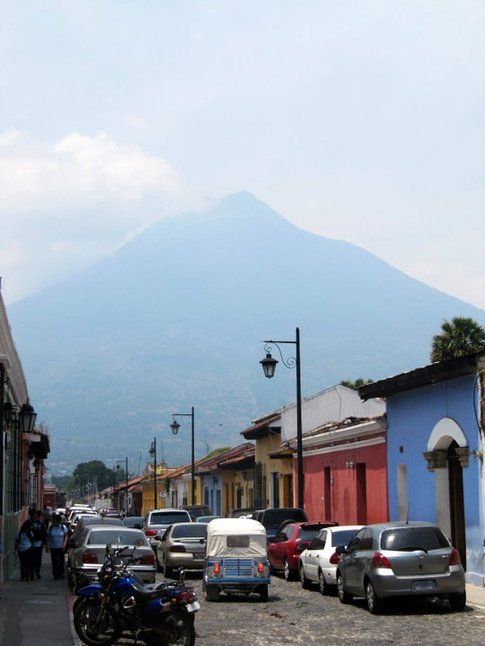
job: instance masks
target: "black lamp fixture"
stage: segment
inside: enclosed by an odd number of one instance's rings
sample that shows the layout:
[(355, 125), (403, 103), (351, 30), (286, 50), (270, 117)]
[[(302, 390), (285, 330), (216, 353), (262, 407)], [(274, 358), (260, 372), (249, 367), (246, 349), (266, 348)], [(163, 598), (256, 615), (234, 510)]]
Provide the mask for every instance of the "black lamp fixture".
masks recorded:
[(26, 433), (30, 433), (33, 431), (37, 415), (28, 400), (25, 404), (22, 405), (19, 415), (20, 427), (21, 432)]
[(274, 377), (276, 366), (278, 362), (269, 352), (267, 352), (265, 358), (260, 361), (264, 372), (265, 377), (270, 378)]
[(171, 429), (173, 434), (175, 435), (177, 434), (180, 427), (180, 425), (177, 421), (175, 418), (170, 426)]

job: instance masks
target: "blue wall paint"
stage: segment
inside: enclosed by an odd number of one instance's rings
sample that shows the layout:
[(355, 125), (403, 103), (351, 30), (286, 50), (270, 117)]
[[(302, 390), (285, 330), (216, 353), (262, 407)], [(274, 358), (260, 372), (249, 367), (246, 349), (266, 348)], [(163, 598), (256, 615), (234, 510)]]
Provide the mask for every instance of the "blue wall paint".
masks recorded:
[(221, 515), (222, 487), (222, 478), (215, 476), (217, 478), (217, 482), (214, 482), (214, 477), (211, 475), (203, 477), (203, 483), (204, 493), (207, 487), (209, 494), (209, 505), (214, 515)]
[[(474, 397), (476, 401), (475, 376), (471, 375), (440, 383), (391, 396), (387, 401), (388, 429), (387, 442), (388, 462), (389, 504), (390, 519), (395, 520), (399, 518), (397, 482), (398, 463), (407, 465), (408, 487), (408, 498), (410, 506), (410, 519), (436, 521), (435, 488), (435, 473), (427, 471), (427, 464), (422, 453), (427, 450), (428, 439), (436, 424), (445, 417), (453, 419), (460, 427), (467, 439), (470, 452), (479, 447), (479, 433), (474, 408)], [(468, 571), (472, 570), (485, 575), (485, 562), (482, 557), (483, 553), (484, 527), (483, 510), (480, 500), (480, 462), (470, 454), (469, 466), (463, 469)], [(398, 450), (403, 446), (403, 454)]]

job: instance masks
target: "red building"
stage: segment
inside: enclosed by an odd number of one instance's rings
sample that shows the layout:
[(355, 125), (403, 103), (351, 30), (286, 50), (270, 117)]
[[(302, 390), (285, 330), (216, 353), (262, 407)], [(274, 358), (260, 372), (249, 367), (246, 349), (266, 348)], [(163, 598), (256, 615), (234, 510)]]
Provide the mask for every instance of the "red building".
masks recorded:
[(309, 519), (334, 521), (340, 524), (364, 524), (384, 521), (388, 519), (386, 434), (386, 420), (385, 416), (361, 419), (349, 418), (341, 422), (330, 423), (303, 435), (304, 503)]

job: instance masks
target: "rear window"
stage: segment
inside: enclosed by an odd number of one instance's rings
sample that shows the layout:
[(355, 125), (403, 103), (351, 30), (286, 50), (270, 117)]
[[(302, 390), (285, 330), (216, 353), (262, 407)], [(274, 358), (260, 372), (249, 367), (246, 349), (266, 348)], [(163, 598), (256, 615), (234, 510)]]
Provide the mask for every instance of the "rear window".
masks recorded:
[(206, 525), (194, 523), (174, 527), (172, 533), (172, 538), (204, 538), (207, 533), (207, 529)]
[(146, 546), (146, 540), (144, 535), (140, 532), (129, 532), (115, 529), (111, 530), (105, 529), (107, 530), (96, 531), (92, 531), (88, 539), (88, 544), (107, 545), (107, 544), (118, 545)]
[(405, 527), (384, 531), (381, 536), (381, 548), (385, 550), (402, 551), (412, 551), (417, 549), (421, 549), (426, 551), (450, 547), (446, 538), (439, 528), (435, 527)]
[(284, 520), (293, 520), (296, 522), (303, 522), (307, 521), (306, 515), (304, 511), (296, 508), (297, 509), (277, 509), (264, 511), (260, 520), (265, 527), (278, 527)]
[(313, 540), (313, 539), (317, 534), (320, 530), (320, 527), (318, 527), (313, 529), (311, 528), (300, 528), (298, 536), (301, 540)]
[(187, 521), (191, 519), (187, 511), (181, 511), (179, 512), (156, 512), (151, 514), (149, 524), (159, 524), (168, 525)]
[(332, 546), (338, 547), (339, 546), (344, 546), (348, 545), (353, 536), (357, 533), (358, 530), (354, 529), (352, 530), (343, 530), (339, 531), (331, 532), (332, 539)]
[(235, 535), (233, 536), (227, 536), (226, 543), (227, 547), (244, 548), (249, 547), (250, 541), (250, 536), (246, 535)]

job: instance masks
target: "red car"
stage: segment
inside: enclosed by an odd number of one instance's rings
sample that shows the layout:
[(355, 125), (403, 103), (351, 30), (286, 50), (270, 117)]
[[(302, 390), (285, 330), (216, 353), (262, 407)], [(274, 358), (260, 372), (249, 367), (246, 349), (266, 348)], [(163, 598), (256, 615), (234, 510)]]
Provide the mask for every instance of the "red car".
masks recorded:
[(292, 580), (298, 576), (299, 556), (310, 544), (319, 530), (326, 527), (337, 525), (337, 523), (312, 521), (314, 522), (301, 522), (289, 523), (279, 530), (274, 541), (268, 545), (268, 557), (272, 572), (283, 570), (284, 574), (286, 580)]

